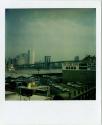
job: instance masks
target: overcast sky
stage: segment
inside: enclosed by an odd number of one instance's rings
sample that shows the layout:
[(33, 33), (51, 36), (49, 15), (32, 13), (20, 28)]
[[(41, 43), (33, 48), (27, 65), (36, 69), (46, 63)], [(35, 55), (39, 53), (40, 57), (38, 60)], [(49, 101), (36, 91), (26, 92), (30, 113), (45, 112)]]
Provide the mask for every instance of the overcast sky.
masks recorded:
[(14, 57), (19, 54), (22, 53), (26, 52), (30, 49), (34, 49), (35, 53), (35, 59), (36, 61), (43, 60), (44, 56), (46, 55), (51, 56), (52, 60), (56, 61), (63, 60), (70, 60), (74, 59), (75, 55), (80, 57), (80, 59), (89, 54), (94, 55), (95, 55), (96, 51), (96, 10), (94, 9), (7, 9), (6, 12), (6, 33), (5, 37), (6, 41), (5, 45), (7, 46), (5, 47), (6, 53), (6, 58), (9, 57)]

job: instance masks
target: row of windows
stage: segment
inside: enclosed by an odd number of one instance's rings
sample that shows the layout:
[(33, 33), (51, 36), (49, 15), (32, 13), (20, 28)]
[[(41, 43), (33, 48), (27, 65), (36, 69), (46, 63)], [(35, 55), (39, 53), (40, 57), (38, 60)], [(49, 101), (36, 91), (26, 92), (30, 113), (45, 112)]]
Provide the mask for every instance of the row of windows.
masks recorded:
[(76, 67), (66, 67), (66, 69), (76, 69)]

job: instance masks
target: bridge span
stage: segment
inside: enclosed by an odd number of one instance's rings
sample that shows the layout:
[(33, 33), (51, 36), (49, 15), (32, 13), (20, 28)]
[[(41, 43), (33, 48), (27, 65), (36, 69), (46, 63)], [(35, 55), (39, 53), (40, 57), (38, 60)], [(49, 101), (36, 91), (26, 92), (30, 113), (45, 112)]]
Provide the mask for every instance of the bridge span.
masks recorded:
[(26, 70), (28, 69), (24, 70), (16, 70), (17, 73), (23, 74), (27, 74), (32, 75), (32, 74), (37, 75), (45, 75), (58, 74), (62, 74), (62, 69), (39, 69), (41, 70), (32, 69)]

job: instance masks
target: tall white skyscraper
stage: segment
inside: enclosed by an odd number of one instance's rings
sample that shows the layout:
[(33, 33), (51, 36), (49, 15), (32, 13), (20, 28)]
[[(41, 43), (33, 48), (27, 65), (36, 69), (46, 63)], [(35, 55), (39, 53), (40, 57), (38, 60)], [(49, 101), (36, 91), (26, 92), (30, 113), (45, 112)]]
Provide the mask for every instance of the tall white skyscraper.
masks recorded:
[(35, 62), (35, 53), (33, 49), (29, 49), (31, 50), (28, 50), (28, 64), (34, 64)]

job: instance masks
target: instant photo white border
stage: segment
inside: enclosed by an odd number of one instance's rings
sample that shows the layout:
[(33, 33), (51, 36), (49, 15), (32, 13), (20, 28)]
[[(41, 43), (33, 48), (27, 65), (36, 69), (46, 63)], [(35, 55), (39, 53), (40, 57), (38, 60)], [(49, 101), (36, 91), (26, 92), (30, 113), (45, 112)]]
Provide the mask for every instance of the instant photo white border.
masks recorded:
[[(5, 125), (101, 125), (101, 1), (99, 0), (89, 1), (91, 0), (85, 1), (80, 0), (82, 1), (76, 0), (72, 1), (60, 1), (62, 0), (56, 1), (44, 1), (40, 0), (36, 1), (30, 0), (3, 0), (0, 4), (0, 118), (0, 124)], [(71, 100), (65, 101), (15, 101), (5, 101), (5, 9), (9, 8), (7, 9), (14, 8), (63, 8), (96, 8), (96, 100), (84, 101), (69, 101)]]

